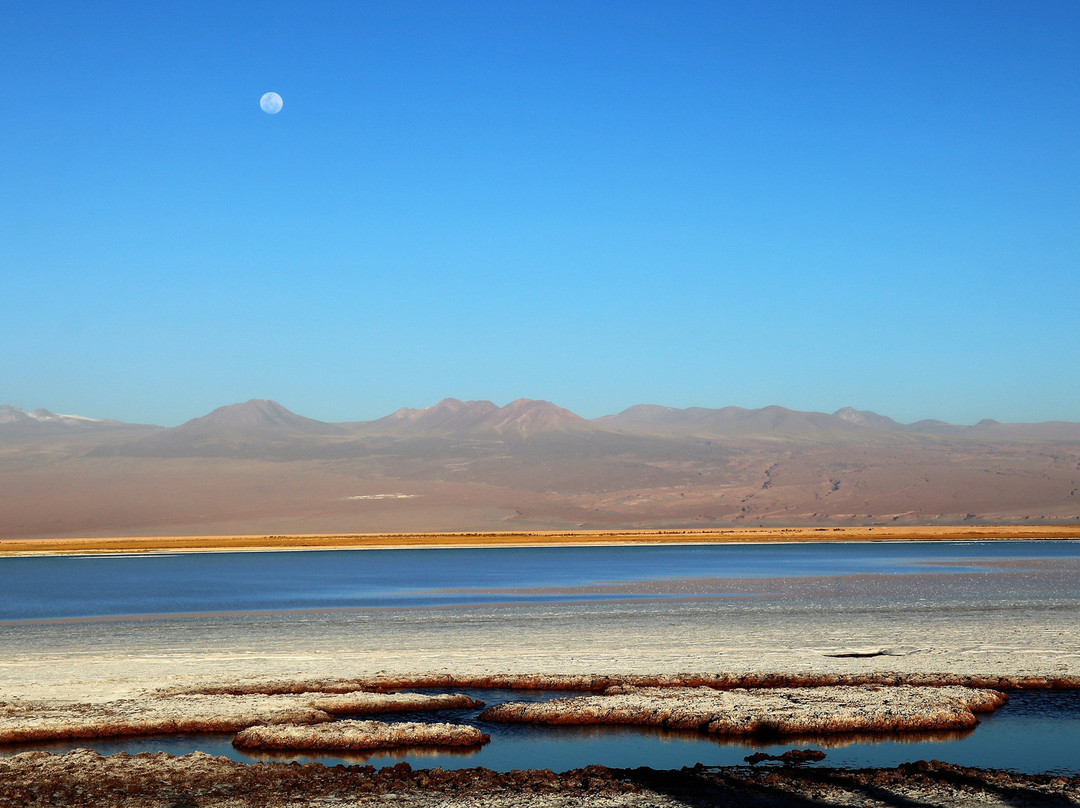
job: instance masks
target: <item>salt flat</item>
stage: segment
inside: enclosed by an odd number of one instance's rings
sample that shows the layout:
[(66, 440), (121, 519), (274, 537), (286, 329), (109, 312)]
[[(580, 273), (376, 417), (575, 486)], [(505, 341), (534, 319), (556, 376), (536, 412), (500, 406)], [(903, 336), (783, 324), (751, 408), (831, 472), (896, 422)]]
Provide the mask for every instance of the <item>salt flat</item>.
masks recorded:
[(701, 672), (754, 673), (943, 673), (989, 675), (1080, 676), (1080, 611), (1072, 600), (988, 605), (922, 592), (911, 600), (879, 597), (702, 598), (482, 606), (430, 609), (385, 609), (126, 618), (0, 624), (0, 674), (4, 698), (107, 700), (148, 689), (211, 682), (298, 677), (358, 677), (383, 674), (587, 673), (600, 674)]

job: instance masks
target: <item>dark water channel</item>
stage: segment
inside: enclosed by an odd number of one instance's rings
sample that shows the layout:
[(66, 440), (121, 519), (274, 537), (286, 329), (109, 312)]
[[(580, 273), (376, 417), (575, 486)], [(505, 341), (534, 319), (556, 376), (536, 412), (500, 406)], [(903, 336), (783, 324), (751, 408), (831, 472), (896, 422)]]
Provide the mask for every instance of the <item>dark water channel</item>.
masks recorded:
[[(992, 714), (982, 716), (980, 726), (967, 732), (801, 737), (782, 742), (720, 739), (700, 733), (624, 727), (550, 727), (482, 722), (477, 719), (479, 709), (371, 716), (384, 721), (443, 721), (474, 724), (491, 735), (491, 742), (481, 748), (452, 751), (435, 748), (416, 748), (347, 755), (305, 755), (240, 751), (231, 745), (232, 734), (157, 736), (105, 740), (0, 746), (0, 756), (36, 748), (58, 753), (85, 746), (102, 753), (166, 752), (178, 755), (200, 751), (249, 763), (268, 761), (317, 761), (326, 764), (369, 764), (379, 767), (406, 761), (415, 768), (453, 768), (484, 767), (499, 771), (526, 768), (547, 768), (561, 772), (593, 763), (616, 767), (678, 768), (701, 763), (708, 766), (743, 765), (744, 757), (758, 750), (777, 754), (792, 748), (815, 748), (827, 752), (823, 765), (839, 767), (892, 767), (904, 762), (937, 759), (961, 765), (1013, 770), (1018, 772), (1080, 774), (1080, 691), (1029, 691), (1012, 693), (1009, 703)], [(461, 690), (491, 705), (508, 701), (548, 700), (567, 693)]]

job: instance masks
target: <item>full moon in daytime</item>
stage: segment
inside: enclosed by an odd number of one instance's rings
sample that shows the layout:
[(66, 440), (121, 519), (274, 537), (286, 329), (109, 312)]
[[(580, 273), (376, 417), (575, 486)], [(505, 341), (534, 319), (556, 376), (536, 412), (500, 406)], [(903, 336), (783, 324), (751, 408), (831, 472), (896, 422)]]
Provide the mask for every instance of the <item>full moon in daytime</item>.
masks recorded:
[(280, 112), (283, 106), (283, 101), (280, 95), (275, 92), (267, 92), (260, 98), (260, 107), (265, 112), (272, 115)]

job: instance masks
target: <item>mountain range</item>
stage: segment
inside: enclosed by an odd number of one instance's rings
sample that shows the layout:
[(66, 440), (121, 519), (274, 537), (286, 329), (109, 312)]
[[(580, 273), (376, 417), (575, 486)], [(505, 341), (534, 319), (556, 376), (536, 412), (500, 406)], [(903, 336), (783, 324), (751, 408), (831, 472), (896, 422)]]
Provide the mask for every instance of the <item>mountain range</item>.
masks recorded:
[(872, 412), (845, 408), (832, 413), (802, 412), (775, 406), (760, 409), (635, 406), (616, 414), (588, 420), (550, 402), (521, 399), (501, 407), (491, 402), (447, 399), (425, 409), (401, 409), (378, 420), (330, 423), (304, 417), (268, 399), (231, 404), (172, 428), (0, 407), (0, 537), (503, 530), (638, 527), (703, 527), (748, 524), (904, 524), (1080, 521), (1080, 423), (1007, 424), (988, 420), (966, 427), (929, 419), (906, 425)]

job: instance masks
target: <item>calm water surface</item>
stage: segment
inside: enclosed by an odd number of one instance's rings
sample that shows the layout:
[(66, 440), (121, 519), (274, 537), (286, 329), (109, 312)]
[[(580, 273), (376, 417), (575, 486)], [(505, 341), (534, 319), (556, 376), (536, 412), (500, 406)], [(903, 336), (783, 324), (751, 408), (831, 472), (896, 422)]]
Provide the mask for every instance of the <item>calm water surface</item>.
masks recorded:
[[(160, 555), (36, 557), (0, 558), (0, 621), (135, 615), (336, 609), (425, 607), (547, 601), (627, 599), (646, 596), (627, 592), (570, 592), (558, 590), (640, 581), (660, 583), (647, 597), (681, 596), (677, 589), (666, 590), (663, 583), (694, 579), (756, 579), (798, 577), (1015, 572), (1015, 560), (1080, 559), (1080, 541), (825, 543), (762, 545), (480, 548), (164, 554)], [(718, 580), (717, 597), (745, 595), (737, 587), (725, 588)]]

